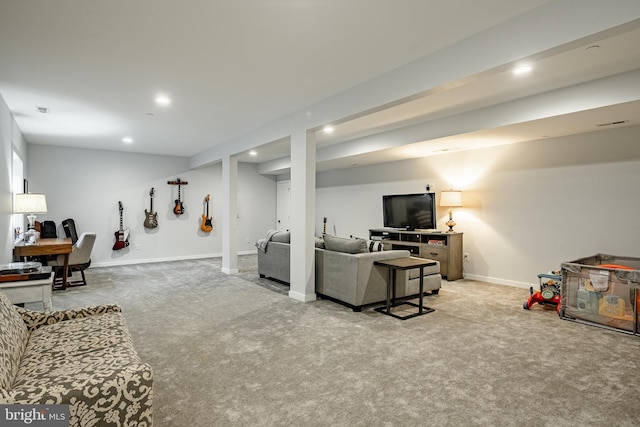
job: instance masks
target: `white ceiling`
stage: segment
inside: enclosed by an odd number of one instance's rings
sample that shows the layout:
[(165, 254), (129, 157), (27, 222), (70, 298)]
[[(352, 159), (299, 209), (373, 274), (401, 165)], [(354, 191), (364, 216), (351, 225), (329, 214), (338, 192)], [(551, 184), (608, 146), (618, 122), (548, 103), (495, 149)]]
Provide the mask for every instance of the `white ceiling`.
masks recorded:
[[(0, 92), (29, 143), (167, 155), (192, 156), (427, 55), (540, 6), (549, 0), (415, 0), (411, 1), (353, 0), (190, 0), (179, 2), (156, 0), (89, 2), (78, 0), (49, 1), (23, 0), (4, 2), (0, 7)], [(500, 66), (358, 116), (336, 125), (333, 135), (317, 134), (319, 170), (391, 160), (597, 130), (597, 123), (623, 120), (622, 126), (640, 124), (639, 102), (618, 102), (596, 108), (583, 107), (546, 116), (522, 114), (520, 120), (486, 120), (487, 129), (477, 126), (466, 132), (421, 132), (373, 153), (363, 148), (350, 155), (334, 155), (348, 146), (365, 145), (369, 138), (427, 126), (434, 128), (453, 117), (473, 121), (490, 111), (543, 102), (542, 96), (580, 84), (584, 94), (597, 89), (596, 79), (609, 78), (613, 84), (619, 74), (640, 69), (640, 24), (636, 23), (525, 58), (535, 62), (532, 75), (515, 77), (507, 66)], [(284, 140), (260, 147), (259, 157), (239, 156), (241, 161), (264, 162), (289, 155), (288, 141)], [(171, 97), (172, 105), (160, 108), (152, 101), (159, 92)], [(36, 112), (36, 106), (49, 107), (49, 115)], [(130, 145), (122, 142), (124, 135), (135, 139)]]

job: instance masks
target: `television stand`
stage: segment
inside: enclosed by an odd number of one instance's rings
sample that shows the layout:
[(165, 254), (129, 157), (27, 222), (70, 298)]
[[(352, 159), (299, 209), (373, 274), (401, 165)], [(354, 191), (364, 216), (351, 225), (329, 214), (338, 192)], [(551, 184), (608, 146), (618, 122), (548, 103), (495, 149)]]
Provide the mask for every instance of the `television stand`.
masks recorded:
[(440, 261), (440, 274), (449, 281), (453, 281), (463, 278), (462, 264), (463, 254), (462, 248), (463, 246), (463, 233), (454, 232), (450, 233), (445, 233), (435, 230), (415, 230), (411, 231), (403, 229), (380, 228), (369, 230), (369, 237), (373, 240), (377, 240), (382, 242), (385, 250), (402, 249), (409, 250), (412, 256)]

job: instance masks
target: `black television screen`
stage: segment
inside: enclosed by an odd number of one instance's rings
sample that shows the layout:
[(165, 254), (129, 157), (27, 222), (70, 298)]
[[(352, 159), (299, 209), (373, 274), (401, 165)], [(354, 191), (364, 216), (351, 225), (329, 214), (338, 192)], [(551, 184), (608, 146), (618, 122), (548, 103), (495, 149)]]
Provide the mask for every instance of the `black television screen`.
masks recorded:
[(383, 205), (384, 227), (407, 229), (436, 229), (436, 210), (435, 193), (424, 193), (420, 194), (383, 195)]

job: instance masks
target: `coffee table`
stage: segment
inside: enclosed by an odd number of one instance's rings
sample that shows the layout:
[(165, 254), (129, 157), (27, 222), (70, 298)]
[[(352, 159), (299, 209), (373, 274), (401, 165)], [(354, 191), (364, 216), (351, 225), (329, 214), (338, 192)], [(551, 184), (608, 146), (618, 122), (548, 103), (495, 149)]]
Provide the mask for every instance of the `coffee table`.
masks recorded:
[[(423, 305), (424, 282), (423, 273), (425, 267), (436, 265), (436, 261), (422, 258), (410, 257), (400, 258), (387, 260), (375, 261), (374, 264), (388, 268), (389, 274), (389, 278), (387, 284), (387, 296), (386, 305), (373, 310), (403, 320), (426, 314), (436, 310)], [(409, 301), (402, 301), (396, 304), (396, 272), (399, 270), (410, 270), (415, 268), (419, 268), (419, 305)], [(418, 312), (402, 316), (392, 313), (391, 308), (400, 306), (402, 305), (410, 305), (418, 308)]]
[(42, 302), (44, 307), (44, 311), (50, 311), (52, 307), (52, 303), (51, 299), (52, 293), (52, 287), (55, 273), (53, 271), (48, 279), (42, 279), (15, 281), (0, 282), (0, 288), (7, 296), (12, 303), (16, 304), (34, 302)]

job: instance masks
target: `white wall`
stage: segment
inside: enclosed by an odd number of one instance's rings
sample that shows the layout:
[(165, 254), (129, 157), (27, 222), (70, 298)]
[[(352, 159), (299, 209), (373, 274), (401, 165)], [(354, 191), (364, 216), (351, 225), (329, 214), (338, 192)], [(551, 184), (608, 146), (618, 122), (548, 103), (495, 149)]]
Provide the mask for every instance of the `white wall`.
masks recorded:
[(11, 215), (12, 207), (11, 176), (12, 172), (11, 165), (12, 158), (11, 135), (10, 131), (12, 118), (4, 101), (0, 97), (0, 200), (0, 233), (2, 244), (0, 248), (0, 263), (5, 263), (11, 260), (12, 241), (11, 238)]
[[(381, 195), (386, 194), (424, 191), (426, 183), (434, 185), (437, 192), (451, 188), (463, 190), (464, 207), (455, 210), (456, 230), (464, 232), (464, 251), (470, 254), (470, 261), (464, 264), (466, 277), (519, 286), (536, 285), (538, 273), (557, 268), (561, 262), (600, 252), (640, 257), (640, 199), (636, 190), (640, 179), (640, 146), (637, 142), (640, 126), (617, 129), (405, 161), (319, 173), (317, 179), (316, 232), (322, 232), (322, 217), (328, 217), (328, 232), (343, 236), (353, 235), (366, 236), (369, 228), (381, 226), (382, 220)], [(99, 235), (93, 257), (94, 266), (218, 255), (221, 251), (220, 217), (221, 171), (220, 165), (189, 171), (182, 158), (29, 145), (27, 174), (31, 190), (47, 193), (50, 212), (39, 220), (52, 219), (58, 224), (67, 217), (74, 217), (80, 231), (96, 231)], [(259, 175), (255, 166), (240, 163), (239, 190), (238, 246), (240, 251), (254, 251), (253, 242), (275, 226), (276, 185), (272, 178)], [(10, 175), (4, 167), (10, 163), (12, 141), (23, 141), (4, 105), (0, 104), (2, 180), (0, 184), (0, 224), (10, 236)], [(118, 200), (124, 201), (126, 226), (132, 229), (131, 246), (123, 251), (113, 252), (114, 233), (118, 228)], [(215, 230), (209, 235), (203, 235), (198, 229), (203, 197), (211, 193)], [(177, 218), (172, 213), (176, 191), (165, 182), (176, 177), (189, 181), (183, 192), (187, 214)], [(155, 208), (159, 213), (160, 227), (155, 231), (146, 231), (142, 225), (148, 204), (148, 192), (152, 186), (156, 188)], [(10, 262), (12, 244), (6, 240), (0, 248), (3, 262)], [(438, 207), (438, 225), (443, 231), (447, 209)]]
[[(637, 142), (640, 126), (618, 129), (430, 157), (317, 174), (316, 231), (321, 233), (323, 217), (328, 217), (327, 231), (342, 236), (368, 236), (368, 229), (382, 226), (382, 194), (423, 192), (427, 183), (435, 185), (437, 193), (451, 188), (463, 190), (463, 207), (454, 210), (455, 230), (464, 232), (464, 251), (470, 255), (470, 262), (464, 262), (465, 277), (524, 287), (538, 284), (536, 274), (559, 268), (560, 263), (596, 253), (607, 253), (640, 257), (640, 198), (637, 193), (640, 182), (640, 146)], [(438, 207), (438, 225), (441, 230), (446, 230), (447, 208)]]
[(12, 189), (12, 152), (15, 150), (24, 161), (26, 154), (26, 143), (14, 119), (5, 103), (3, 98), (0, 95), (0, 263), (7, 263), (12, 261), (13, 241), (12, 208), (13, 210)]
[[(59, 235), (64, 235), (60, 223), (67, 218), (74, 218), (78, 232), (92, 231), (98, 234), (92, 255), (92, 265), (97, 266), (180, 259), (220, 256), (222, 251), (221, 215), (222, 187), (221, 164), (195, 170), (188, 170), (188, 158), (66, 148), (28, 144), (29, 173), (30, 191), (46, 193), (50, 212), (38, 216), (38, 221), (53, 220), (58, 225)], [(237, 228), (238, 249), (240, 253), (255, 252), (254, 242), (265, 235), (267, 229), (275, 227), (275, 180), (257, 174), (253, 165), (239, 164), (238, 191), (239, 189)], [(119, 224), (118, 200), (124, 205), (123, 226), (130, 229), (129, 247), (118, 251), (112, 250)], [(149, 209), (149, 194), (151, 187), (155, 188), (154, 211), (158, 212), (159, 227), (153, 229), (144, 229), (145, 209)], [(214, 231), (206, 234), (199, 229), (204, 207), (204, 197), (211, 194), (210, 213), (213, 218)], [(179, 177), (188, 184), (182, 186), (181, 193), (186, 212), (179, 217), (173, 213), (178, 187), (166, 183)]]

